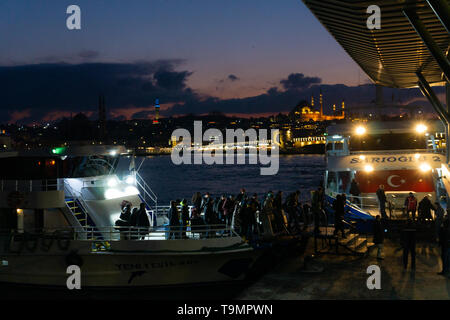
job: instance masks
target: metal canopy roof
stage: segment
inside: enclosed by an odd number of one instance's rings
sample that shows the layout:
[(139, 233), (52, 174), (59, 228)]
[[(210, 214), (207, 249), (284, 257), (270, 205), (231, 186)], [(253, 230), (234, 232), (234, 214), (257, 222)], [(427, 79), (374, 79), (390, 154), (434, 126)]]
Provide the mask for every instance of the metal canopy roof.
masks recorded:
[[(347, 0), (302, 0), (305, 4), (351, 57), (364, 70), (374, 83), (384, 86), (403, 88), (416, 87), (418, 81), (416, 73), (419, 70), (430, 84), (443, 85), (443, 78), (441, 69), (405, 15), (402, 10), (414, 8), (418, 16), (442, 52), (448, 56), (448, 52), (450, 41), (450, 35), (432, 9), (425, 0), (373, 0), (369, 1)], [(367, 19), (371, 14), (366, 12), (369, 5), (378, 5), (381, 10), (381, 29), (368, 30), (367, 25)], [(441, 0), (445, 5), (450, 4), (450, 0)]]

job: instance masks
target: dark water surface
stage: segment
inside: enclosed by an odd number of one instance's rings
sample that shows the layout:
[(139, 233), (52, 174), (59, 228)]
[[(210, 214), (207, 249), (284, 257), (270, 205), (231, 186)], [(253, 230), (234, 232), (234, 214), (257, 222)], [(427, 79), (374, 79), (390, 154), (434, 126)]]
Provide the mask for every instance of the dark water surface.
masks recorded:
[[(219, 196), (223, 193), (227, 194), (237, 194), (241, 188), (245, 188), (249, 194), (257, 193), (261, 199), (263, 194), (270, 190), (276, 192), (280, 190), (284, 192), (284, 195), (297, 189), (301, 191), (301, 200), (309, 199), (309, 191), (321, 183), (325, 167), (324, 155), (279, 155), (279, 172), (275, 175), (260, 175), (260, 165), (205, 165), (176, 165), (172, 163), (170, 156), (152, 156), (146, 158), (139, 172), (157, 195), (159, 205), (168, 205), (170, 200), (186, 198), (189, 202), (194, 192), (198, 191), (202, 193), (209, 192), (214, 196)], [(142, 162), (140, 157), (136, 161), (136, 167)], [(127, 164), (121, 162), (121, 168), (126, 168)]]

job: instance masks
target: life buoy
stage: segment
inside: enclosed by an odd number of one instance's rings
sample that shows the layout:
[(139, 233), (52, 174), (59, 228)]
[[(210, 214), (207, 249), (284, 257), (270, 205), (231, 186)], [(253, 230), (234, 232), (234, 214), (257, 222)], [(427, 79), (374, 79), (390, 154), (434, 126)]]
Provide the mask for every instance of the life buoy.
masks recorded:
[[(31, 234), (24, 233), (23, 240), (24, 244), (25, 242), (25, 247), (28, 251), (33, 252), (36, 250), (38, 243), (38, 238), (35, 236), (29, 235)], [(31, 241), (32, 245), (30, 247), (29, 244)]]
[(68, 266), (72, 265), (76, 265), (80, 267), (83, 265), (83, 259), (78, 255), (76, 251), (72, 251), (66, 256), (65, 261), (67, 265)]
[(53, 244), (54, 240), (55, 239), (51, 237), (49, 238), (42, 237), (41, 240), (41, 247), (42, 251), (48, 252)]

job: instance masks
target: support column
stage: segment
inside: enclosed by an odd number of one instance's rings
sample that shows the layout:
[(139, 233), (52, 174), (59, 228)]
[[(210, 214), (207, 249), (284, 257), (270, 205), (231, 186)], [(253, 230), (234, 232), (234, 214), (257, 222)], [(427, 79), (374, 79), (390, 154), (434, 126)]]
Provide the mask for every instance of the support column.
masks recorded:
[(450, 63), (444, 53), (434, 40), (431, 35), (428, 31), (423, 23), (419, 18), (417, 14), (413, 9), (409, 8), (403, 10), (403, 14), (407, 17), (410, 23), (414, 28), (416, 32), (420, 37), (435, 60), (444, 74), (444, 75), (448, 83), (450, 80)]
[(450, 32), (450, 7), (446, 1), (438, 0), (427, 0), (427, 2), (434, 12), (435, 14), (439, 19), (442, 24), (446, 29), (449, 34)]

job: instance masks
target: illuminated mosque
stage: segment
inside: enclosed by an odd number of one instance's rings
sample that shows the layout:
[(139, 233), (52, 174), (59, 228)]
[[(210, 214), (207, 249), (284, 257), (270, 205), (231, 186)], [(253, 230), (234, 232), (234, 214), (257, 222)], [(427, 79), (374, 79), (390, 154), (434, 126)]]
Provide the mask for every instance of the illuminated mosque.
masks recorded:
[(320, 90), (320, 99), (319, 97), (320, 110), (316, 110), (314, 107), (314, 96), (311, 96), (311, 102), (310, 106), (305, 100), (300, 101), (296, 107), (291, 111), (291, 115), (294, 119), (302, 122), (313, 121), (341, 120), (345, 118), (345, 104), (344, 100), (342, 100), (340, 112), (336, 110), (336, 106), (337, 105), (333, 104), (333, 115), (325, 115), (323, 112), (323, 96)]

